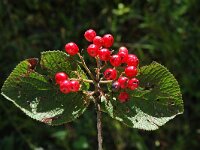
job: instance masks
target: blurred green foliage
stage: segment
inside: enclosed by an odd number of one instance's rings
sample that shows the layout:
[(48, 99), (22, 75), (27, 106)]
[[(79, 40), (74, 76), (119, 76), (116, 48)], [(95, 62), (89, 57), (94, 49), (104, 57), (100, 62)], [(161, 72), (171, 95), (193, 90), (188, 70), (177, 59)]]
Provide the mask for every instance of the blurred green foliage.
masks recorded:
[[(50, 0), (46, 1), (34, 0), (29, 1), (21, 0), (16, 1), (12, 0), (0, 0), (0, 83), (1, 85), (12, 70), (19, 62), (27, 58), (34, 57), (39, 57), (41, 51), (57, 49), (63, 50), (63, 47), (66, 42), (73, 41), (79, 44), (79, 46), (85, 48), (88, 43), (83, 38), (84, 31), (89, 28), (93, 28), (101, 35), (105, 33), (112, 33), (115, 37), (115, 44), (113, 49), (117, 49), (121, 44), (127, 46), (131, 52), (137, 54), (140, 59), (140, 64), (143, 65), (147, 64), (154, 60), (168, 67), (171, 72), (175, 75), (180, 84), (183, 93), (183, 97), (185, 104), (185, 112), (156, 131), (151, 132), (147, 132), (135, 129), (131, 129), (118, 122), (111, 119), (105, 114), (103, 116), (103, 123), (104, 149), (107, 150), (113, 149), (120, 150), (136, 149), (141, 150), (153, 149), (172, 150), (194, 150), (199, 148), (200, 134), (200, 86), (200, 60), (200, 0), (164, 0), (166, 1), (154, 0), (111, 1), (103, 0), (99, 1), (87, 0), (72, 1), (58, 0)], [(96, 133), (96, 115), (92, 104), (89, 108), (86, 113), (74, 122), (62, 126), (56, 127), (47, 126), (41, 123), (37, 122), (26, 116), (10, 102), (6, 100), (1, 95), (0, 100), (0, 149), (3, 150), (25, 149), (44, 150), (72, 149), (76, 150), (87, 149), (92, 150), (97, 148)]]

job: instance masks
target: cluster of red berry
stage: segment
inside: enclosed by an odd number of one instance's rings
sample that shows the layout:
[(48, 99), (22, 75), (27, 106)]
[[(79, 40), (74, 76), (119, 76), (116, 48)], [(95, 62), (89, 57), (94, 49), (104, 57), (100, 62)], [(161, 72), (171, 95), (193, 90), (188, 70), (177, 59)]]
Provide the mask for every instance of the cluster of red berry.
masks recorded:
[[(119, 75), (121, 76), (113, 83), (112, 88), (115, 91), (119, 91), (120, 89), (124, 89), (128, 88), (131, 90), (135, 90), (139, 85), (139, 80), (135, 78), (138, 72), (137, 68), (139, 63), (139, 61), (136, 55), (132, 54), (128, 54), (128, 49), (125, 47), (120, 47), (118, 53), (111, 56), (110, 59), (110, 64), (115, 67), (119, 67), (122, 63), (126, 64), (123, 74), (124, 73), (126, 76)], [(117, 76), (117, 70), (114, 68), (109, 68), (105, 70), (104, 75), (105, 79), (110, 80), (116, 80)], [(129, 95), (128, 93), (124, 91), (119, 94), (118, 98), (120, 102), (125, 102), (129, 100)]]
[(76, 92), (79, 91), (80, 87), (79, 81), (75, 80), (70, 80), (67, 74), (63, 72), (58, 72), (57, 74), (56, 72), (55, 79), (56, 83), (60, 86), (60, 91), (65, 94), (72, 92)]
[[(87, 50), (88, 54), (92, 57), (97, 57), (102, 61), (109, 61), (110, 63), (114, 68), (109, 68), (105, 70), (104, 74), (104, 78), (107, 80), (113, 80), (114, 82), (112, 86), (113, 91), (119, 91), (120, 89), (124, 90), (119, 94), (118, 98), (120, 102), (124, 102), (128, 101), (129, 97), (128, 93), (124, 91), (128, 88), (131, 90), (135, 90), (138, 86), (139, 84), (139, 80), (135, 78), (138, 72), (137, 68), (139, 63), (139, 61), (136, 55), (128, 53), (128, 49), (125, 47), (120, 47), (118, 53), (112, 55), (112, 51), (107, 48), (109, 48), (113, 45), (114, 41), (114, 37), (110, 34), (106, 34), (102, 37), (97, 35), (95, 31), (92, 29), (90, 29), (85, 32), (84, 36), (87, 41), (92, 42), (87, 48)], [(72, 56), (78, 53), (79, 52), (79, 48), (78, 47), (75, 43), (71, 42), (65, 45), (65, 49), (68, 54)], [(125, 68), (124, 71), (117, 80), (117, 72), (116, 67), (120, 67), (123, 64), (125, 64)], [(78, 90), (80, 86), (81, 85), (78, 85)], [(125, 76), (122, 75), (125, 74)]]

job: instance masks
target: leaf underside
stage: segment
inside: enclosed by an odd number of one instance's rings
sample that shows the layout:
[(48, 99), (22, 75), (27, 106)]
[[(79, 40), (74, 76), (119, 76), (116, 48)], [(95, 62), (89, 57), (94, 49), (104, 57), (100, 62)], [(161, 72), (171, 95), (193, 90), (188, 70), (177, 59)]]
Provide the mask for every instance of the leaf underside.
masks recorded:
[(184, 110), (183, 105), (182, 97), (180, 89), (178, 83), (172, 74), (163, 66), (155, 62), (147, 66), (140, 68), (140, 73), (137, 77), (140, 82), (140, 87), (133, 91), (127, 91), (130, 95), (130, 100), (125, 103), (120, 103), (117, 99), (118, 95), (114, 93), (110, 93), (108, 97), (102, 97), (101, 99), (104, 105), (103, 106), (106, 112), (113, 118), (122, 122), (130, 127), (135, 128), (146, 130), (155, 130), (173, 118), (177, 115), (183, 113)]
[(80, 116), (85, 110), (89, 104), (89, 100), (87, 96), (82, 92), (89, 89), (89, 84), (83, 83), (80, 91), (75, 93), (64, 94), (59, 91), (59, 86), (55, 84), (54, 77), (56, 72), (66, 72), (70, 78), (78, 78), (76, 73), (74, 71), (78, 72), (81, 78), (87, 79), (86, 75), (76, 63), (73, 63), (73, 59), (65, 53), (58, 51), (48, 51), (42, 53), (40, 62), (41, 68), (37, 69), (43, 73), (41, 74), (36, 71), (37, 63), (37, 59), (33, 58), (25, 60), (18, 64), (17, 66), (10, 75), (5, 82), (2, 88), (2, 94), (6, 98), (11, 101), (25, 113), (32, 118), (45, 123), (52, 125), (57, 125), (65, 123), (73, 120)]

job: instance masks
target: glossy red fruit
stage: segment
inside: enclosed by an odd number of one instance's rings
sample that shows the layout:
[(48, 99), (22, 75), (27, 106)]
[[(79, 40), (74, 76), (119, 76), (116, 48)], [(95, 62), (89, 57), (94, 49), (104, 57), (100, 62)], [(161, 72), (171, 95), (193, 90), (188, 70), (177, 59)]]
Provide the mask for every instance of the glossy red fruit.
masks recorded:
[(128, 66), (133, 66), (137, 67), (139, 63), (139, 61), (136, 55), (132, 54), (129, 54), (127, 59), (126, 62)]
[(79, 49), (78, 47), (75, 43), (71, 42), (69, 43), (68, 43), (65, 45), (65, 49), (68, 54), (73, 56), (74, 55), (78, 53)]
[(113, 45), (114, 39), (112, 35), (110, 34), (105, 34), (103, 37), (103, 46), (107, 48), (111, 47)]
[(97, 45), (99, 48), (102, 47), (103, 43), (103, 38), (99, 36), (95, 36), (93, 40), (93, 44)]
[(85, 39), (90, 42), (92, 42), (95, 36), (96, 36), (96, 32), (92, 29), (88, 29), (90, 30), (87, 30), (84, 34)]
[(121, 65), (121, 57), (118, 55), (113, 55), (110, 57), (110, 61), (111, 65), (116, 67)]
[(64, 81), (68, 79), (68, 75), (66, 73), (62, 72), (59, 72), (55, 74), (55, 80), (57, 84), (59, 84)]
[(129, 99), (129, 94), (125, 92), (121, 92), (118, 97), (118, 100), (122, 103), (127, 102)]
[(79, 91), (80, 87), (79, 81), (73, 80), (71, 81), (70, 82), (70, 91), (75, 92)]
[(100, 49), (98, 52), (98, 53), (100, 60), (104, 61), (108, 61), (110, 58), (111, 52), (106, 48), (102, 48), (104, 49)]
[(119, 82), (121, 88), (123, 89), (127, 88), (128, 84), (128, 80), (130, 80), (126, 77), (122, 76), (118, 78), (118, 82)]
[(108, 80), (115, 80), (117, 76), (117, 71), (115, 69), (109, 68), (105, 70), (104, 74), (104, 78)]
[(126, 63), (128, 56), (128, 51), (126, 47), (120, 47), (119, 50), (118, 54), (121, 58), (122, 63)]
[(117, 81), (115, 81), (112, 85), (112, 91), (117, 92), (120, 90), (120, 83)]
[(126, 76), (130, 78), (131, 77), (132, 77), (136, 76), (138, 72), (136, 67), (134, 66), (129, 66), (125, 68), (125, 72)]
[(90, 44), (87, 49), (88, 54), (92, 57), (96, 57), (98, 54), (99, 47), (98, 46), (94, 44)]
[(128, 56), (128, 49), (125, 47), (123, 46), (119, 48), (119, 53), (122, 52), (126, 53)]
[(139, 84), (139, 80), (135, 78), (133, 78), (129, 80), (128, 84), (128, 88), (132, 90), (136, 89), (137, 87), (138, 89)]
[(70, 91), (70, 87), (71, 85), (69, 80), (66, 80), (60, 83), (60, 91), (65, 94), (69, 93)]

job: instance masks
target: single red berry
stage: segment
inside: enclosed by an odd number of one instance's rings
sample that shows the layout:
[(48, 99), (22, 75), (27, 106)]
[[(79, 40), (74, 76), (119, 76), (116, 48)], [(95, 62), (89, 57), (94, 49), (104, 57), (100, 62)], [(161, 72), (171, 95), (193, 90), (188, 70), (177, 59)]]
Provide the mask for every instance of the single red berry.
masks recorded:
[(134, 66), (129, 66), (125, 68), (125, 73), (127, 77), (131, 77), (136, 76), (138, 72), (136, 67)]
[(132, 54), (129, 54), (127, 59), (126, 62), (128, 66), (133, 66), (137, 67), (139, 63), (139, 61), (136, 55)]
[(88, 54), (92, 57), (96, 57), (98, 54), (99, 47), (94, 44), (90, 44), (87, 49)]
[(96, 36), (96, 32), (92, 29), (88, 29), (90, 30), (87, 30), (84, 34), (85, 39), (90, 42), (92, 42), (95, 36)]
[(119, 48), (119, 53), (122, 52), (126, 53), (128, 56), (128, 49), (125, 47), (123, 46)]
[(118, 55), (113, 55), (110, 57), (110, 61), (111, 65), (116, 67), (121, 65), (121, 57)]
[(104, 74), (104, 78), (108, 80), (115, 80), (117, 76), (117, 71), (115, 69), (109, 68), (105, 70)]
[(102, 37), (98, 36), (95, 36), (93, 40), (93, 44), (98, 45), (96, 46), (101, 47), (103, 45), (103, 41)]
[(57, 74), (56, 72), (55, 79), (56, 83), (59, 84), (64, 81), (68, 79), (68, 75), (66, 73), (62, 72), (58, 72)]
[(118, 54), (121, 58), (122, 63), (126, 63), (128, 56), (128, 51), (126, 47), (120, 47), (119, 50)]
[(129, 94), (125, 92), (121, 92), (118, 97), (118, 100), (122, 103), (127, 102), (129, 99)]
[(103, 37), (103, 46), (107, 48), (111, 47), (113, 45), (114, 39), (112, 35), (110, 34), (105, 34)]
[(60, 91), (65, 94), (69, 93), (70, 91), (70, 87), (71, 85), (69, 80), (66, 80), (60, 83)]
[(98, 52), (98, 53), (100, 60), (104, 61), (108, 61), (110, 58), (111, 52), (106, 48), (102, 48), (104, 49), (100, 49)]
[(119, 82), (121, 88), (123, 89), (127, 88), (128, 84), (128, 80), (130, 80), (126, 77), (121, 76), (121, 77), (118, 78), (118, 82)]
[(70, 91), (75, 92), (79, 91), (80, 87), (80, 85), (78, 81), (74, 80), (73, 80), (71, 81), (70, 82)]
[(117, 81), (115, 81), (112, 85), (112, 91), (117, 92), (120, 90), (120, 83)]
[(133, 78), (129, 80), (128, 84), (128, 88), (132, 90), (136, 89), (137, 87), (138, 89), (139, 84), (139, 80), (135, 78)]
[(65, 49), (68, 54), (73, 56), (74, 55), (78, 53), (79, 49), (78, 47), (75, 43), (71, 42), (69, 43), (68, 43), (65, 45)]

